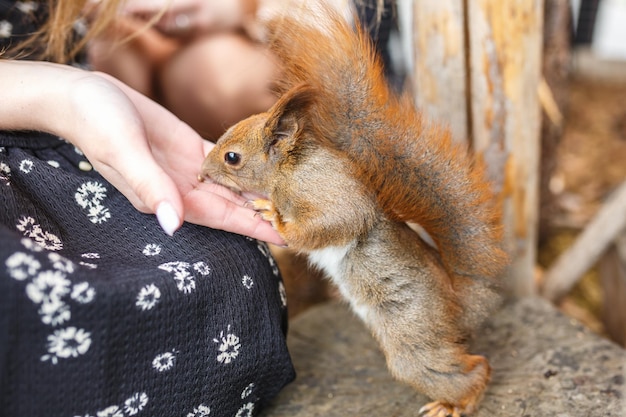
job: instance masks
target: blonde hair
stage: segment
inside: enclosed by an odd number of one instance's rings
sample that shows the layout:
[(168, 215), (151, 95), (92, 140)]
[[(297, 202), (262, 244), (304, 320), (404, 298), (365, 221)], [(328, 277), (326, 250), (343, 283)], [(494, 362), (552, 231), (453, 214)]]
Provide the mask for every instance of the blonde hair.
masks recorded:
[[(27, 57), (46, 60), (61, 63), (66, 63), (76, 56), (85, 46), (89, 40), (100, 34), (110, 27), (114, 20), (118, 11), (125, 0), (40, 0), (37, 4), (46, 6), (48, 11), (48, 19), (39, 29), (25, 40), (6, 51), (0, 51), (0, 58), (8, 57), (19, 58)], [(380, 23), (385, 7), (385, 0), (355, 0), (355, 3), (374, 5), (376, 9), (375, 22), (376, 26)], [(87, 33), (78, 40), (73, 27), (80, 18), (88, 22)], [(160, 14), (159, 13), (147, 22), (146, 28), (158, 21)]]
[[(6, 56), (18, 58), (27, 57), (48, 60), (55, 62), (65, 63), (74, 58), (90, 39), (104, 31), (113, 22), (120, 6), (124, 0), (106, 0), (102, 1), (84, 0), (41, 0), (39, 6), (47, 6), (48, 18), (39, 29), (25, 40), (6, 51)], [(83, 19), (88, 22), (88, 28), (85, 35), (78, 39), (74, 30), (74, 26), (79, 19)]]

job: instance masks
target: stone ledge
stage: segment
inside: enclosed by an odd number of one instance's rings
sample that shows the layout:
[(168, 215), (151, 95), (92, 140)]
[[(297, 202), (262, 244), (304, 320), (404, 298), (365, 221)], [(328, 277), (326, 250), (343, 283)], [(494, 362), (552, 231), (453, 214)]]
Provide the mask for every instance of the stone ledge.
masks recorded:
[[(473, 346), (472, 351), (486, 355), (493, 366), (492, 380), (476, 417), (525, 416), (594, 417), (625, 416), (626, 404), (624, 400), (626, 353), (622, 348), (588, 331), (580, 324), (564, 316), (543, 299), (527, 298), (509, 303), (488, 322)], [(374, 340), (356, 317), (343, 304), (331, 303), (315, 307), (297, 317), (290, 325), (289, 346), (298, 376), (261, 416), (266, 417), (345, 417), (360, 416), (383, 417), (415, 417), (419, 408), (429, 400), (405, 385), (394, 381), (387, 371), (383, 357)]]

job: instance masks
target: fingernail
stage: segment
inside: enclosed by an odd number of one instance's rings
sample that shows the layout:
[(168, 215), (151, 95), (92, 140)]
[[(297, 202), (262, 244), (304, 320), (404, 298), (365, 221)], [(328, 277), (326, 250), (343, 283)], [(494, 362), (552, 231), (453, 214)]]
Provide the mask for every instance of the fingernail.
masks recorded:
[(173, 236), (174, 232), (177, 230), (180, 225), (180, 220), (176, 212), (171, 204), (166, 201), (162, 201), (158, 206), (156, 212), (156, 216), (159, 223), (162, 228), (169, 236)]

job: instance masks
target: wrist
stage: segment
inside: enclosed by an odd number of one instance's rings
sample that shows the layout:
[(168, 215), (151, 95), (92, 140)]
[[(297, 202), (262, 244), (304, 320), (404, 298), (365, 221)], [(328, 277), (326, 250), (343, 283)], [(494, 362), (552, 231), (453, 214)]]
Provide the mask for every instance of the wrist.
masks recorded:
[(58, 134), (63, 120), (67, 115), (69, 78), (75, 78), (80, 70), (65, 65), (43, 62), (4, 60), (0, 60), (0, 91), (2, 91), (2, 102), (12, 104), (0, 106), (0, 129), (7, 130), (38, 130)]

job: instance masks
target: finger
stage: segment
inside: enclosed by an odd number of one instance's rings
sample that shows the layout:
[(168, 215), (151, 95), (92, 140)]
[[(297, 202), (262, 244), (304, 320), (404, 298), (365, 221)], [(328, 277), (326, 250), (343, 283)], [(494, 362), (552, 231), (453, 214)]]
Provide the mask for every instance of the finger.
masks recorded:
[(210, 180), (205, 180), (202, 182), (200, 182), (195, 185), (194, 189), (204, 192), (212, 194), (238, 205), (242, 206), (250, 199), (242, 195), (233, 191), (228, 188), (213, 182)]
[(215, 146), (215, 144), (214, 143), (207, 140), (204, 140), (203, 143), (203, 148), (204, 156), (208, 155), (208, 154)]
[(272, 227), (270, 224), (264, 221), (252, 210), (243, 207), (226, 198), (224, 198), (216, 194), (210, 193), (205, 190), (195, 189), (184, 196), (185, 212), (185, 220), (194, 223), (247, 236), (278, 245), (285, 245), (284, 241)]

